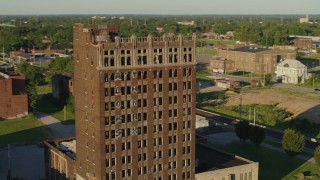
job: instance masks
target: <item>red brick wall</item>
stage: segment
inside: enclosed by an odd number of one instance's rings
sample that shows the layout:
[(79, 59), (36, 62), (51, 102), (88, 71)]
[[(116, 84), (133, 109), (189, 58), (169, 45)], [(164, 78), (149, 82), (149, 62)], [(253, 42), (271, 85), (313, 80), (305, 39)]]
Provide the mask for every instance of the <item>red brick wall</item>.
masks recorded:
[(23, 90), (25, 86), (25, 82), (24, 78), (15, 78), (13, 79), (0, 79), (0, 118), (7, 119), (13, 118), (25, 115), (27, 115), (28, 111), (28, 99), (26, 94), (23, 94)]

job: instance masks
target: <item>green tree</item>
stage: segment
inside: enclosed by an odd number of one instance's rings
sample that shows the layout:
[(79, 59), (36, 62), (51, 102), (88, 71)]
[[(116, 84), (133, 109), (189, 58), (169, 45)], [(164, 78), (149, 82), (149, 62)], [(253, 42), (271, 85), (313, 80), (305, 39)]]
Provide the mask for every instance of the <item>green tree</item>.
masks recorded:
[(301, 152), (305, 145), (305, 141), (304, 137), (301, 133), (296, 131), (293, 129), (286, 129), (284, 132), (284, 133), (282, 141), (282, 149), (290, 156), (294, 156)]
[(263, 141), (265, 138), (265, 130), (263, 128), (256, 126), (254, 126), (250, 128), (249, 133), (249, 137), (250, 141), (256, 145), (260, 145)]
[(320, 146), (319, 146), (315, 149), (314, 154), (314, 158), (316, 163), (319, 168), (320, 168)]
[(249, 134), (250, 126), (248, 121), (241, 121), (236, 125), (235, 130), (237, 137), (239, 137), (239, 139), (244, 141), (248, 139), (249, 138)]
[(271, 82), (272, 78), (272, 75), (268, 73), (268, 74), (265, 75), (264, 80), (264, 86), (268, 86)]
[(29, 111), (30, 111), (34, 110), (37, 106), (37, 94), (36, 85), (32, 83), (28, 83), (30, 84), (27, 84), (27, 89), (28, 101), (28, 105)]

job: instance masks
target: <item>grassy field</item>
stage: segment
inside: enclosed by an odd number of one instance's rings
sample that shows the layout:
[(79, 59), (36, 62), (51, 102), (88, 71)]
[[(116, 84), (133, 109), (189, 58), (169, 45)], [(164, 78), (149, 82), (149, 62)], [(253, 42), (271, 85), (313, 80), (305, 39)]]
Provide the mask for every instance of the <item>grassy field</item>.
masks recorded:
[(33, 115), (29, 115), (29, 116), (22, 118), (14, 119), (10, 120), (0, 121), (0, 147), (7, 146), (5, 145), (15, 143), (20, 144), (26, 144), (39, 142), (49, 137), (50, 131), (48, 128), (44, 127), (42, 123), (36, 119)]
[(210, 54), (214, 55), (218, 53), (217, 52), (214, 48), (213, 50), (213, 47), (198, 47), (197, 49), (197, 53), (201, 55), (202, 54)]
[(264, 180), (283, 179), (281, 178), (289, 179), (293, 178), (294, 175), (299, 172), (303, 172), (313, 170), (313, 172), (316, 172), (315, 164), (309, 163), (305, 163), (304, 161), (294, 158), (292, 158), (285, 154), (278, 152), (259, 146), (254, 145), (249, 143), (242, 143), (238, 144), (234, 144), (224, 145), (212, 144), (211, 146), (222, 150), (229, 153), (235, 154), (259, 163), (259, 180)]
[(198, 71), (196, 74), (196, 79), (200, 81), (203, 81), (212, 80), (206, 76), (210, 76), (213, 74), (211, 74), (209, 69), (205, 69), (207, 70)]
[(70, 112), (67, 108), (66, 113), (66, 119), (64, 119), (64, 105), (60, 102), (57, 100), (53, 98), (40, 98), (42, 99), (38, 99), (38, 106), (37, 110), (44, 113), (48, 114), (58, 119), (63, 123), (61, 124), (74, 124), (74, 113)]
[(239, 71), (235, 71), (233, 72), (227, 72), (227, 74), (236, 76), (251, 77), (263, 77), (263, 74), (250, 72)]
[[(319, 168), (320, 167), (317, 167), (314, 163), (306, 162), (305, 163), (301, 165), (293, 171), (283, 178), (281, 179), (286, 180), (294, 180), (298, 179), (294, 176), (300, 173), (302, 173), (306, 176), (310, 176), (313, 175), (318, 174), (320, 173)], [(314, 179), (318, 179), (320, 178), (316, 178)]]

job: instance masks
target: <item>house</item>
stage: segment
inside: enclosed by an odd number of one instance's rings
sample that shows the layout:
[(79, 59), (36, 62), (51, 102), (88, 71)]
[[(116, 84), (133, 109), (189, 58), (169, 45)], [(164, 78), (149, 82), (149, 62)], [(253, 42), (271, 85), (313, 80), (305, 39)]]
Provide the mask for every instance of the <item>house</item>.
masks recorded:
[(296, 60), (287, 59), (278, 64), (275, 72), (276, 74), (277, 80), (281, 81), (283, 83), (288, 83), (297, 84), (304, 83), (304, 80), (309, 78), (308, 77), (307, 70), (307, 66), (301, 63), (300, 61)]

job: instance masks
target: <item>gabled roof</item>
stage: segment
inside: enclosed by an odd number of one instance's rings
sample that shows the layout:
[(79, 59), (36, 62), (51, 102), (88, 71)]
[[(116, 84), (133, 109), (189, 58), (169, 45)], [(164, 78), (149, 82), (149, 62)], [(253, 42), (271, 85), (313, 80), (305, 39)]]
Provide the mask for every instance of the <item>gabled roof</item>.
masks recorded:
[(285, 60), (281, 62), (277, 65), (277, 67), (281, 67), (294, 68), (304, 68), (307, 66), (305, 65), (299, 61), (298, 60), (288, 59), (286, 60)]

